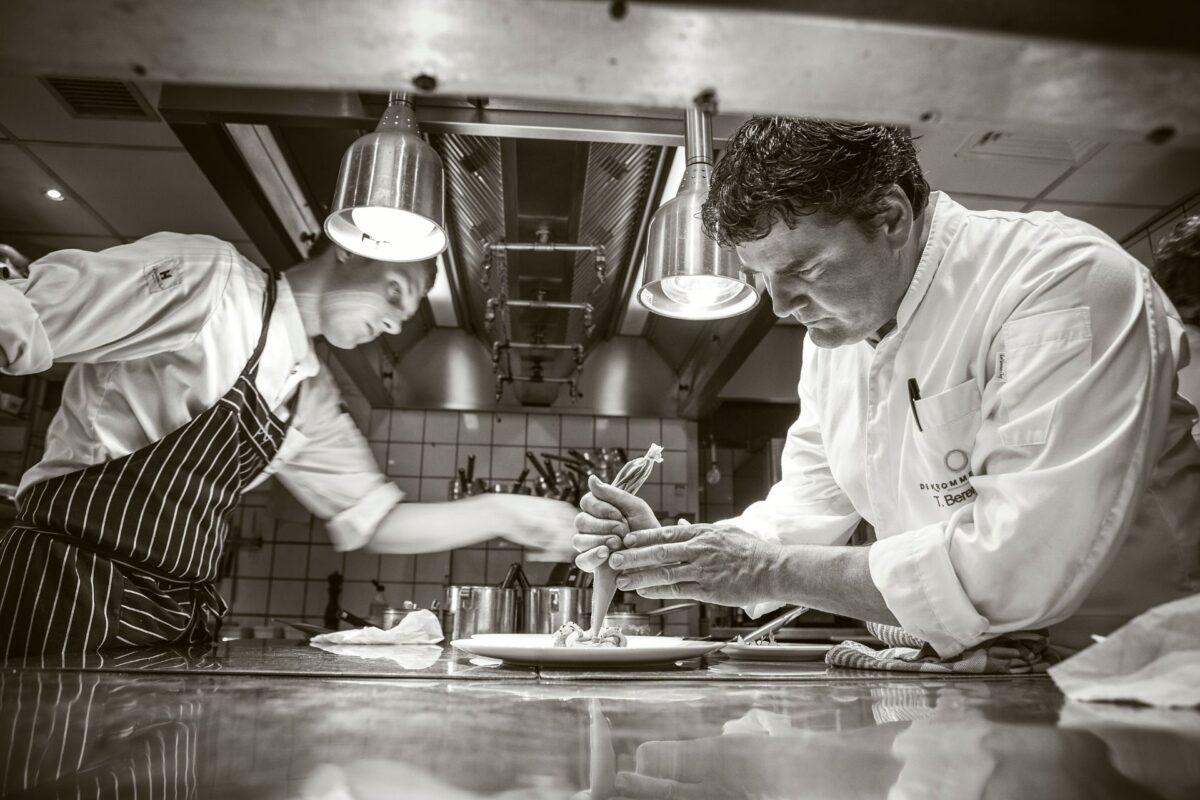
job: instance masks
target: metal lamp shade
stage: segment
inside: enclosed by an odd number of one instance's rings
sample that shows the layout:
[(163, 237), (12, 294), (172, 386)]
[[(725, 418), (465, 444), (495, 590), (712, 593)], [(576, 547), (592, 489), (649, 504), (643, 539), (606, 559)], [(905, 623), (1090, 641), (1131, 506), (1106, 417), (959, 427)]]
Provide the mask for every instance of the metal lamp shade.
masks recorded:
[(677, 196), (659, 209), (652, 220), (647, 241), (645, 282), (638, 293), (639, 300), (649, 311), (669, 317), (700, 320), (725, 318), (743, 313), (758, 304), (759, 296), (755, 288), (744, 280), (736, 255), (732, 248), (721, 247), (703, 231), (699, 214), (708, 193), (711, 164), (700, 162), (688, 167)]
[(434, 258), (446, 248), (448, 240), (444, 227), (444, 175), (441, 157), (418, 135), (412, 110), (403, 100), (389, 106), (376, 131), (360, 138), (352, 144), (343, 157), (331, 212), (324, 225), (327, 235), (342, 249), (373, 259), (388, 261), (418, 261)]
[(695, 106), (687, 111), (686, 146), (687, 167), (676, 196), (658, 209), (651, 222), (647, 242), (645, 281), (638, 293), (638, 300), (651, 312), (669, 317), (699, 320), (719, 319), (738, 315), (754, 307), (760, 299), (756, 288), (745, 281), (734, 249), (720, 246), (703, 231), (700, 213), (709, 191), (712, 167), (711, 134), (707, 112)]

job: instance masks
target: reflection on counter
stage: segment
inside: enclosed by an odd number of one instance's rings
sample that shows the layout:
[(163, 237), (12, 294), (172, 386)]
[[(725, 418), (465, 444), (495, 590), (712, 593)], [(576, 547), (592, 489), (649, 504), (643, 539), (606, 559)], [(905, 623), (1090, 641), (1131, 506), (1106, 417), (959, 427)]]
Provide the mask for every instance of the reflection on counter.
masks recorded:
[(804, 683), (700, 683), (485, 681), (327, 679), (216, 675), (123, 674), (29, 670), (0, 674), (0, 744), (0, 788), (5, 796), (340, 798), (479, 798), (655, 797), (720, 798), (748, 797), (1079, 798), (1195, 797), (1200, 787), (1200, 716), (1194, 712), (1067, 704), (1048, 681), (929, 679)]

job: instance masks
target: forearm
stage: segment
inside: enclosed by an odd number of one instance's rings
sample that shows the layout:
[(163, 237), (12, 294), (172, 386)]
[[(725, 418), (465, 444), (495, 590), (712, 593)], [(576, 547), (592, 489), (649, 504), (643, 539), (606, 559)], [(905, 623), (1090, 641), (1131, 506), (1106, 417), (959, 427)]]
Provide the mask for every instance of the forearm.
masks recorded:
[(868, 563), (869, 547), (805, 545), (785, 545), (770, 577), (771, 599), (862, 620), (894, 625), (898, 623), (872, 579)]
[(500, 532), (495, 513), (491, 510), (488, 497), (475, 497), (453, 502), (423, 503), (397, 503), (381, 521), (372, 537), (363, 548), (369, 552), (380, 553), (416, 553), (439, 552), (476, 544), (498, 536)]

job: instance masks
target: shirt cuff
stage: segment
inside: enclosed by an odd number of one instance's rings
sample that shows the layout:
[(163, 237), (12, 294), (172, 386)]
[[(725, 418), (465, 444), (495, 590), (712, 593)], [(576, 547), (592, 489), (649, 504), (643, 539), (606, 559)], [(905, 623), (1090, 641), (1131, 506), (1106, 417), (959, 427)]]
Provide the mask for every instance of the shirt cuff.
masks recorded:
[(989, 625), (988, 620), (980, 615), (961, 586), (945, 542), (945, 524), (936, 523), (925, 527), (878, 540), (870, 547), (868, 559), (871, 577), (887, 605), (905, 631), (928, 642), (942, 658), (951, 657), (980, 642)]
[(395, 505), (403, 500), (405, 495), (394, 483), (384, 482), (372, 490), (351, 507), (337, 514), (326, 522), (326, 527), (335, 550), (339, 552), (360, 549), (370, 541), (382, 520)]
[(52, 348), (37, 311), (20, 290), (0, 279), (0, 371), (12, 375), (23, 375), (41, 372), (49, 368), (53, 361)]

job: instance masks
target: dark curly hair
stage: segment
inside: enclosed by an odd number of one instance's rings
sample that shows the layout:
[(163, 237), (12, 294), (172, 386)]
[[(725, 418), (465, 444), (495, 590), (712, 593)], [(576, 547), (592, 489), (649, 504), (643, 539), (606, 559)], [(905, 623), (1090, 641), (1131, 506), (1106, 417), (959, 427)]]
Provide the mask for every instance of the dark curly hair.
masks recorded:
[(876, 217), (886, 209), (882, 198), (893, 185), (901, 186), (917, 215), (925, 210), (930, 189), (920, 169), (913, 140), (906, 129), (887, 126), (805, 118), (753, 116), (735, 134), (715, 168), (707, 201), (701, 213), (706, 233), (726, 246), (763, 238), (778, 218), (792, 225), (801, 217), (822, 211), (838, 220), (853, 218), (868, 234), (877, 230)]
[[(1161, 242), (1155, 254), (1155, 263), (1152, 269), (1153, 276), (1179, 310), (1200, 307), (1200, 215), (1186, 218), (1178, 223), (1166, 239)], [(1184, 322), (1200, 326), (1200, 313), (1185, 314)]]

